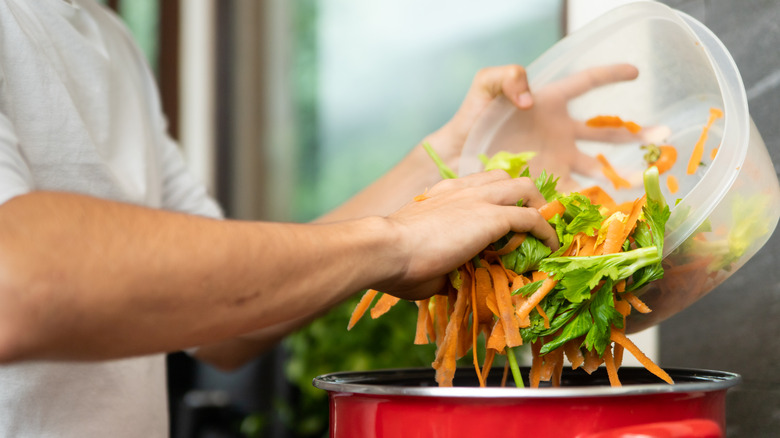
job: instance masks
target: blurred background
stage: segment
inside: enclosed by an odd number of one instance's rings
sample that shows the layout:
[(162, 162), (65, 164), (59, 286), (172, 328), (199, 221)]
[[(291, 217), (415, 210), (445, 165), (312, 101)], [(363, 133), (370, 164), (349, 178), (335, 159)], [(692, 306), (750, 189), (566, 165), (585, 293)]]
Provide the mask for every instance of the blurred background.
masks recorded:
[[(292, 221), (309, 221), (355, 193), (393, 165), (420, 140), (448, 120), (460, 104), (475, 73), (482, 67), (512, 63), (527, 65), (565, 35), (606, 10), (629, 0), (485, 0), (477, 3), (466, 0), (367, 2), (330, 0), (102, 0), (122, 17), (147, 56), (158, 80), (172, 134), (179, 140), (191, 169), (201, 178), (231, 218)], [(377, 320), (364, 320), (350, 333), (345, 326), (357, 296), (292, 336), (274, 350), (234, 373), (223, 373), (196, 362), (184, 353), (168, 355), (172, 437), (327, 437), (327, 394), (310, 386), (313, 376), (339, 371), (430, 365), (433, 350), (412, 345), (415, 312), (399, 308)], [(661, 365), (725, 370), (743, 374), (744, 384), (728, 393), (728, 436), (764, 436), (780, 427), (780, 380), (777, 365), (780, 327), (780, 246), (776, 234), (755, 258), (704, 299), (654, 329), (639, 333), (635, 341)], [(664, 0), (668, 4), (692, 15), (710, 28), (730, 50), (745, 80), (751, 113), (777, 168), (780, 160), (780, 127), (776, 122), (776, 106), (780, 99), (780, 28), (780, 4), (775, 0)]]

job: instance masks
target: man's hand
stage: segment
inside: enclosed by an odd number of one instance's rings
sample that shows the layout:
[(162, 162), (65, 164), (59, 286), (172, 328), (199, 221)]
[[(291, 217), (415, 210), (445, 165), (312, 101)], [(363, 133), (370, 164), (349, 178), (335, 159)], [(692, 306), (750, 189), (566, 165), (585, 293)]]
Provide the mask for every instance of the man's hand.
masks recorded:
[[(511, 178), (503, 169), (440, 182), (427, 193), (428, 198), (407, 205), (387, 218), (399, 234), (398, 247), (404, 256), (403, 267), (398, 277), (392, 278), (375, 287), (380, 290), (407, 299), (419, 299), (437, 293), (443, 283), (445, 274), (459, 266), (510, 231), (529, 232), (553, 249), (557, 249), (558, 243), (555, 231), (540, 215), (538, 208), (545, 204), (545, 200), (529, 178)], [(518, 200), (523, 200), (524, 207), (517, 207)]]

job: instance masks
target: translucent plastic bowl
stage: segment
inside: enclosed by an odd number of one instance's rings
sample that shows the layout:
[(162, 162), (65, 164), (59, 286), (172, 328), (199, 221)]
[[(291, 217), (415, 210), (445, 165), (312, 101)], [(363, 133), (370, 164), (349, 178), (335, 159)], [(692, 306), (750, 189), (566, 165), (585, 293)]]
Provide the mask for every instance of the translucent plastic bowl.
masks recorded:
[[(577, 140), (576, 147), (586, 155), (604, 154), (619, 173), (634, 183), (632, 188), (617, 190), (597, 171), (572, 176), (579, 187), (602, 186), (617, 202), (631, 201), (642, 194), (641, 173), (647, 166), (640, 145), (647, 142), (670, 143), (678, 149), (678, 159), (674, 167), (662, 176), (662, 186), (673, 213), (667, 225), (664, 248), (666, 276), (642, 291), (642, 299), (654, 310), (650, 313), (631, 317), (629, 330), (636, 331), (652, 326), (689, 305), (721, 283), (753, 256), (768, 240), (780, 217), (780, 186), (766, 147), (749, 114), (744, 87), (736, 65), (725, 47), (711, 31), (692, 17), (656, 2), (636, 2), (614, 9), (566, 37), (526, 68), (532, 92), (538, 93), (550, 84), (591, 67), (623, 63), (633, 64), (640, 71), (637, 79), (596, 88), (568, 102), (567, 109), (573, 119), (583, 121), (598, 115), (615, 115), (652, 129), (648, 135), (658, 137), (616, 144)], [(480, 154), (490, 155), (501, 150), (522, 151), (534, 150), (540, 154), (528, 164), (537, 173), (534, 163), (550, 163), (549, 143), (556, 139), (527, 134), (534, 130), (544, 108), (521, 112), (505, 99), (498, 99), (491, 104), (476, 123), (466, 143), (459, 167), (461, 175), (481, 170)], [(692, 175), (686, 174), (688, 160), (714, 106), (725, 114), (713, 124), (706, 143), (702, 166)], [(679, 190), (672, 195), (663, 182), (668, 175), (674, 175), (679, 182)], [(709, 155), (712, 148), (719, 148), (713, 160)]]

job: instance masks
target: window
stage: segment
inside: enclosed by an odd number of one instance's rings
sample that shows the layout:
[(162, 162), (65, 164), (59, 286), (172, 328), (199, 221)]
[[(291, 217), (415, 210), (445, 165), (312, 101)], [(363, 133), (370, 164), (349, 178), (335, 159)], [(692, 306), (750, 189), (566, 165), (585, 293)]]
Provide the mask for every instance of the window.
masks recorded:
[(299, 2), (298, 14), (315, 23), (315, 31), (300, 36), (297, 70), (298, 120), (306, 123), (297, 129), (308, 134), (300, 136), (301, 160), (312, 160), (301, 164), (305, 170), (299, 176), (294, 215), (296, 219), (309, 219), (337, 205), (388, 169), (427, 134), (437, 129), (453, 115), (466, 92), (475, 73), (482, 67), (512, 63), (528, 64), (562, 36), (562, 2), (542, 0), (524, 1), (491, 0), (477, 3), (466, 0), (371, 2), (349, 2), (334, 0)]

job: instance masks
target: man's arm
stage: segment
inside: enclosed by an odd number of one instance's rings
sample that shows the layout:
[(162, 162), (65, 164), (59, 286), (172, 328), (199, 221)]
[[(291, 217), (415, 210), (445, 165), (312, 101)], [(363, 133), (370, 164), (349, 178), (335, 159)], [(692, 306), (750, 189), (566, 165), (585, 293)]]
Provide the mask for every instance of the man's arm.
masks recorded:
[(317, 225), (224, 221), (156, 210), (66, 193), (36, 192), (16, 197), (0, 206), (0, 362), (40, 358), (85, 360), (106, 359), (168, 351), (212, 343), (314, 315), (364, 288), (374, 287), (406, 299), (418, 299), (434, 293), (449, 271), (510, 230), (530, 231), (555, 246), (555, 233), (534, 208), (516, 208), (517, 199), (527, 200), (530, 207), (539, 207), (544, 202), (529, 180), (513, 180), (501, 171), (443, 182), (432, 188), (428, 200), (410, 203), (392, 215)]

